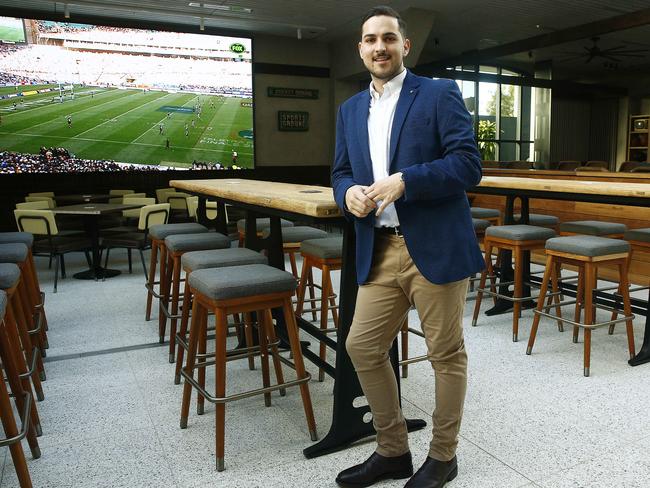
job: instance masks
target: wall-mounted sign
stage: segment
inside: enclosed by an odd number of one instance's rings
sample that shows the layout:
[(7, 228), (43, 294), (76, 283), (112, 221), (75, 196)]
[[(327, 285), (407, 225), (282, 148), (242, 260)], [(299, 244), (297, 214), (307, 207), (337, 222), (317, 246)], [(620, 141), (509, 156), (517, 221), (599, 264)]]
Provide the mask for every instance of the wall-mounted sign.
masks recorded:
[(289, 88), (275, 87), (267, 87), (267, 93), (269, 97), (291, 98), (306, 99), (319, 99), (319, 91), (315, 89)]
[(309, 131), (309, 113), (302, 111), (278, 111), (278, 131)]

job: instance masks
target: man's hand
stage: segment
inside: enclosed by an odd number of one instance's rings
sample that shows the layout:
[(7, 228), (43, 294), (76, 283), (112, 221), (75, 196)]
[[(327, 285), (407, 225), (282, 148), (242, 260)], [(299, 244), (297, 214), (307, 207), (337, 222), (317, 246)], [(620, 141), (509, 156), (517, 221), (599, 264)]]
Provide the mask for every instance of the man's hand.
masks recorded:
[(401, 178), (401, 173), (399, 172), (374, 183), (365, 190), (365, 195), (375, 203), (380, 205), (376, 213), (377, 218), (383, 212), (386, 206), (400, 198), (403, 194), (405, 190), (405, 185)]
[(345, 197), (345, 201), (348, 211), (354, 215), (360, 218), (366, 217), (372, 209), (376, 208), (376, 204), (370, 198), (365, 195), (365, 191), (369, 188), (361, 185), (354, 185), (347, 190)]

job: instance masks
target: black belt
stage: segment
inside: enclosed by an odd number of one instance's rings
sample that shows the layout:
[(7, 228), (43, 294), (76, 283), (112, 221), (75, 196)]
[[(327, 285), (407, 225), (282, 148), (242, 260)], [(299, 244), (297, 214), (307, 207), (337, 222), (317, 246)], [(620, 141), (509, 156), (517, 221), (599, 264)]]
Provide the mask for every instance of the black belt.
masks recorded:
[(387, 234), (399, 236), (403, 236), (400, 225), (396, 227), (375, 227), (375, 232), (382, 234)]

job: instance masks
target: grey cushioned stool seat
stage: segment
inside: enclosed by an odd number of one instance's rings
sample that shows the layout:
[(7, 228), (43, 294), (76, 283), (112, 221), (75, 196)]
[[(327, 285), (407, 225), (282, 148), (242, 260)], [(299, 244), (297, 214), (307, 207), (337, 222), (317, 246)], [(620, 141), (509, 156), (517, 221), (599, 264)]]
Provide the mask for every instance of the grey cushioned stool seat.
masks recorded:
[(473, 227), (475, 231), (485, 231), (488, 227), (492, 226), (490, 222), (486, 220), (476, 218), (472, 218)]
[(635, 241), (646, 242), (650, 243), (650, 228), (642, 228), (638, 229), (633, 229), (626, 231), (624, 235), (624, 239), (629, 240)]
[(170, 252), (183, 252), (203, 250), (229, 248), (230, 246), (230, 239), (224, 235), (219, 233), (209, 232), (211, 233), (187, 234), (183, 234), (171, 235), (165, 238), (165, 245)]
[[(287, 227), (282, 230), (282, 237), (283, 243), (297, 243), (309, 239), (313, 239), (324, 238), (328, 236), (328, 233), (322, 230), (307, 226), (296, 226), (294, 227)], [(267, 238), (270, 234), (270, 229), (265, 229), (262, 233), (262, 237)]]
[(565, 236), (552, 238), (547, 240), (545, 248), (549, 250), (592, 257), (630, 252), (630, 244), (624, 240), (607, 238), (595, 236), (580, 235), (578, 236)]
[(20, 276), (20, 270), (16, 264), (10, 263), (0, 263), (0, 289), (5, 290), (13, 287), (19, 282)]
[(209, 230), (204, 226), (197, 223), (179, 223), (177, 224), (160, 224), (149, 227), (148, 232), (152, 239), (162, 240), (171, 235), (180, 234), (186, 234), (205, 233)]
[[(261, 232), (266, 229), (270, 228), (270, 218), (256, 218), (256, 224), (257, 232)], [(239, 232), (246, 232), (245, 225), (246, 219), (241, 219), (237, 221), (237, 228)], [(290, 221), (284, 219), (280, 219), (281, 227), (293, 227), (294, 224)]]
[(7, 297), (5, 292), (1, 290), (0, 291), (0, 320), (4, 319), (7, 303)]
[(34, 239), (33, 234), (26, 232), (0, 232), (0, 244), (11, 243), (20, 243), (25, 244), (30, 249), (33, 245)]
[(622, 234), (627, 230), (627, 226), (624, 224), (610, 222), (592, 221), (587, 220), (583, 221), (579, 221), (565, 222), (560, 225), (560, 232), (570, 232), (578, 234), (584, 234), (598, 236), (617, 234)]
[(230, 248), (226, 249), (219, 249), (189, 252), (184, 254), (181, 259), (182, 268), (193, 272), (202, 269), (216, 268), (230, 266), (239, 266), (251, 264), (268, 264), (268, 258), (258, 252), (245, 248)]
[(486, 229), (486, 236), (507, 239), (517, 241), (540, 240), (548, 239), (553, 237), (557, 234), (551, 229), (528, 225), (505, 225), (501, 226), (491, 226)]
[(317, 239), (311, 239), (303, 241), (300, 248), (301, 253), (308, 254), (323, 259), (332, 259), (341, 258), (342, 256), (343, 236), (338, 236), (336, 237), (329, 237)]
[(470, 209), (472, 218), (484, 219), (489, 218), (495, 218), (500, 217), (500, 211), (495, 209), (486, 208), (480, 207), (471, 207)]
[[(554, 226), (558, 225), (560, 221), (558, 217), (551, 215), (531, 213), (529, 215), (529, 225), (538, 226)], [(521, 214), (514, 214), (515, 221), (521, 219)]]
[(267, 265), (257, 264), (221, 268), (203, 269), (191, 273), (189, 277), (189, 283), (192, 288), (209, 298), (217, 300), (223, 300), (268, 294), (295, 290), (297, 283), (295, 278), (292, 274)]
[(25, 244), (21, 243), (8, 243), (4, 244), (0, 244), (0, 263), (17, 263), (22, 262), (26, 260), (28, 255), (28, 248)]

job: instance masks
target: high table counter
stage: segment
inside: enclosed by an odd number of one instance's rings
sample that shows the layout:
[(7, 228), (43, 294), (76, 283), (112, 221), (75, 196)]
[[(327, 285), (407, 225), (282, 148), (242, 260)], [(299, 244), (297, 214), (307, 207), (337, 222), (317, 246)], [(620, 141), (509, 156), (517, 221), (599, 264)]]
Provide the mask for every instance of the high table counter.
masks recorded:
[[(332, 423), (329, 432), (320, 442), (303, 450), (306, 457), (314, 457), (341, 449), (355, 441), (375, 433), (371, 423), (364, 422), (363, 417), (369, 410), (368, 405), (356, 407), (352, 404), (355, 398), (363, 395), (357, 376), (345, 348), (345, 342), (355, 309), (357, 292), (355, 261), (355, 237), (353, 224), (344, 218), (334, 200), (332, 188), (325, 187), (240, 179), (216, 179), (212, 180), (171, 180), (170, 186), (199, 196), (198, 216), (201, 223), (210, 223), (205, 214), (206, 197), (217, 201), (216, 227), (218, 232), (226, 233), (225, 204), (234, 205), (246, 210), (246, 247), (258, 250), (268, 249), (269, 264), (284, 270), (284, 258), (282, 249), (281, 218), (296, 219), (309, 223), (334, 224), (343, 226), (343, 254), (339, 300), (339, 325), (336, 341), (322, 333), (319, 328), (304, 319), (298, 318), (300, 328), (336, 351), (336, 362), (335, 367), (321, 360), (319, 356), (303, 344), (303, 356), (320, 367), (335, 380)], [(257, 236), (255, 220), (259, 217), (271, 217), (271, 231), (268, 239), (262, 239)], [(416, 430), (427, 425), (423, 420), (407, 420), (409, 430)], [(394, 343), (391, 353), (398, 383), (397, 364), (397, 347)], [(274, 314), (280, 325), (281, 314)]]
[[(552, 200), (558, 200), (610, 204), (623, 206), (650, 207), (650, 184), (634, 182), (630, 179), (613, 182), (609, 181), (569, 180), (499, 176), (484, 176), (478, 186), (471, 189), (470, 193), (506, 196), (505, 224), (522, 223), (528, 223), (529, 205), (529, 198)], [(634, 308), (635, 313), (640, 313), (646, 316), (644, 339), (642, 347), (635, 357), (628, 362), (633, 366), (650, 362), (650, 296), (648, 301), (644, 301)], [(521, 222), (516, 222), (514, 218), (515, 200), (520, 200), (521, 212)], [(505, 268), (510, 265), (503, 259), (501, 271), (504, 276), (508, 276), (511, 272)]]

